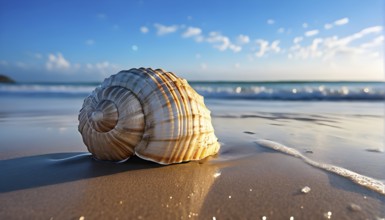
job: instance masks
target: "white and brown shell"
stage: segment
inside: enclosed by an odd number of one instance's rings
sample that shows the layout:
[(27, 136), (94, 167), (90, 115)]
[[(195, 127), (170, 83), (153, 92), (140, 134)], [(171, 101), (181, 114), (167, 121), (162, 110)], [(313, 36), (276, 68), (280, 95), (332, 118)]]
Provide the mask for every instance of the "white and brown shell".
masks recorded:
[(166, 72), (160, 69), (141, 68), (122, 71), (108, 78), (87, 97), (79, 114), (79, 131), (82, 135), (84, 143), (96, 159), (118, 161), (127, 159), (134, 154), (144, 159), (163, 164), (170, 164), (193, 160), (199, 160), (217, 153), (220, 147), (211, 122), (210, 111), (206, 108), (203, 98), (188, 84), (186, 80), (178, 77), (171, 72)]

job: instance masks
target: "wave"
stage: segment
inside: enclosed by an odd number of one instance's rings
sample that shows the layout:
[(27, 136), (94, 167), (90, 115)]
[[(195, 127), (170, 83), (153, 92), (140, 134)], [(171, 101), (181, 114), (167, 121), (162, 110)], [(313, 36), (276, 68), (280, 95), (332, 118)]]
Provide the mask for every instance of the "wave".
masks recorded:
[[(275, 83), (267, 82), (263, 83), (259, 82), (250, 82), (246, 83), (232, 82), (221, 83), (219, 82), (192, 82), (191, 84), (199, 94), (203, 95), (207, 99), (259, 100), (276, 100), (299, 101), (381, 101), (385, 100), (385, 83), (381, 82), (363, 82), (357, 83), (353, 82), (337, 83), (333, 83), (327, 82), (323, 83), (279, 82)], [(55, 97), (85, 97), (91, 93), (97, 85), (96, 83), (75, 83), (71, 84), (0, 84), (0, 96)]]
[(302, 159), (306, 163), (310, 165), (327, 171), (341, 176), (351, 180), (353, 182), (364, 187), (374, 191), (380, 194), (385, 195), (385, 183), (376, 179), (366, 176), (357, 173), (347, 169), (329, 164), (317, 162), (305, 156), (296, 150), (292, 148), (282, 145), (282, 144), (267, 140), (260, 139), (255, 141), (256, 144), (263, 147), (272, 149), (280, 152), (286, 154)]
[(340, 83), (326, 83), (322, 84), (310, 83), (275, 83), (277, 84), (253, 85), (235, 85), (213, 86), (203, 86), (197, 85), (195, 88), (198, 92), (206, 98), (227, 99), (263, 100), (276, 100), (299, 101), (344, 101), (342, 100), (351, 101), (381, 101), (385, 100), (385, 83), (348, 83), (344, 84)]
[(0, 83), (0, 96), (12, 96), (35, 97), (85, 97), (91, 93), (94, 89), (96, 85), (84, 85), (80, 84), (76, 85), (68, 84), (23, 84), (1, 85)]

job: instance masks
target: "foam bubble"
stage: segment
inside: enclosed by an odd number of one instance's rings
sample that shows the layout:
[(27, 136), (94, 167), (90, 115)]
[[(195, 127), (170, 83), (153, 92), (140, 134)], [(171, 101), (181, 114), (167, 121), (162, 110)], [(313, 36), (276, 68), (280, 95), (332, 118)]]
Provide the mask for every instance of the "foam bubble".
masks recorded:
[(320, 163), (310, 159), (305, 156), (298, 151), (294, 149), (272, 141), (260, 139), (254, 142), (258, 144), (258, 145), (284, 153), (301, 159), (307, 163), (313, 166), (339, 175), (349, 179), (353, 182), (357, 184), (372, 190), (385, 196), (385, 184), (382, 182), (373, 178), (362, 175), (344, 168), (328, 164)]

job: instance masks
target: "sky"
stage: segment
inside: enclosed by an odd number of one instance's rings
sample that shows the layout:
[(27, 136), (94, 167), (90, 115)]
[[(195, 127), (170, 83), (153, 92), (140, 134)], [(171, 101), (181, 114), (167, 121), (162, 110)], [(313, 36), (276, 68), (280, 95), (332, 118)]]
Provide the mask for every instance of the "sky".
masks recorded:
[(88, 81), (93, 83), (125, 69), (144, 67), (161, 68), (174, 73), (189, 80), (242, 81), (312, 80), (360, 80), (371, 81), (384, 80), (384, 28), (385, 0), (379, 0), (245, 0), (212, 1), (208, 0), (132, 0), (128, 1), (108, 0), (69, 0), (63, 1), (41, 0), (0, 0), (0, 74), (5, 74), (19, 81), (28, 82), (55, 81), (78, 82)]

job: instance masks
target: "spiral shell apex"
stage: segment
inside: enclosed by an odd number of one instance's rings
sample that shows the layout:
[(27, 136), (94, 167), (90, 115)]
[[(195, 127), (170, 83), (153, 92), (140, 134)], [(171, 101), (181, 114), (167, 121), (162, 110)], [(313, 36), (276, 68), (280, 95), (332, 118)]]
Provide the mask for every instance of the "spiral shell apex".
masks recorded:
[(86, 98), (79, 114), (79, 131), (82, 135), (83, 141), (89, 150), (96, 159), (118, 161), (125, 160), (135, 154), (141, 158), (163, 164), (169, 164), (201, 159), (217, 153), (220, 147), (211, 122), (210, 111), (206, 108), (203, 98), (190, 86), (186, 80), (178, 77), (171, 72), (167, 72), (160, 69), (141, 68), (122, 71), (109, 77)]

